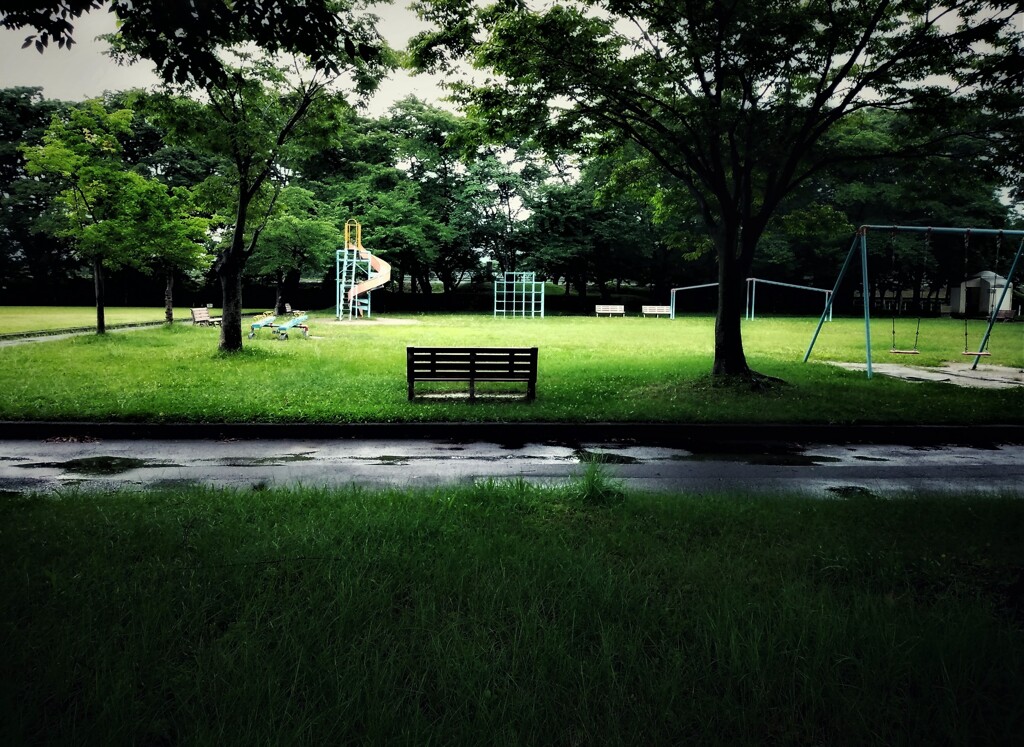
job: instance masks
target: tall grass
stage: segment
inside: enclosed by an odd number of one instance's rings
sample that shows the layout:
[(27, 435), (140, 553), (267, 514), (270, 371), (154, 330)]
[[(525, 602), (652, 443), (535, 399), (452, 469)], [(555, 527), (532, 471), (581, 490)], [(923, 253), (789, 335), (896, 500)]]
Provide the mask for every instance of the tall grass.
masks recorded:
[(519, 481), (415, 493), (317, 490), (214, 491), (7, 497), (0, 503), (4, 656), (0, 689), (5, 740), (8, 744), (255, 744), (423, 743), (998, 744), (1015, 744), (1024, 723), (1024, 608), (1021, 597), (1024, 517), (1021, 501), (993, 498), (806, 501), (781, 497), (650, 496), (624, 493), (595, 472), (572, 486), (540, 488)]
[[(280, 341), (264, 331), (235, 356), (217, 354), (218, 330), (185, 325), (0, 348), (0, 419), (261, 422), (561, 421), (760, 422), (1019, 422), (1024, 416), (1022, 391), (981, 391), (936, 384), (915, 384), (840, 370), (822, 361), (862, 359), (863, 330), (855, 319), (831, 322), (810, 364), (800, 363), (815, 319), (757, 320), (744, 329), (750, 365), (787, 383), (761, 393), (718, 385), (708, 376), (713, 358), (713, 319), (707, 318), (664, 319), (565, 317), (530, 320), (495, 319), (489, 316), (419, 316), (406, 319), (407, 324), (338, 324), (332, 317), (314, 316), (311, 337)], [(472, 404), (459, 397), (406, 399), (405, 352), (406, 345), (538, 345), (541, 351), (537, 402), (490, 398)], [(1001, 325), (995, 330), (991, 362), (1024, 366), (1024, 325)], [(957, 323), (935, 321), (934, 352), (922, 345), (921, 362), (939, 361), (940, 331), (951, 337)], [(956, 345), (946, 345), (952, 358), (958, 357)], [(505, 387), (505, 391), (520, 392), (524, 386)], [(418, 391), (431, 392), (431, 385), (418, 385)]]

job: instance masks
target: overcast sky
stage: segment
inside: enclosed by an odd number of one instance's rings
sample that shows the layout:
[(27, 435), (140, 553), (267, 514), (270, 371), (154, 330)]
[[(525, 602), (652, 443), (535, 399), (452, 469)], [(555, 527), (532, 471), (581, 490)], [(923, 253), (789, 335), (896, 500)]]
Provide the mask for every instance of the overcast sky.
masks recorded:
[[(0, 88), (20, 86), (41, 86), (46, 98), (76, 101), (98, 96), (104, 92), (151, 86), (158, 81), (149, 62), (127, 67), (118, 65), (105, 55), (106, 43), (94, 40), (96, 36), (114, 31), (114, 17), (104, 9), (83, 15), (75, 25), (74, 38), (76, 42), (69, 51), (51, 46), (41, 55), (32, 47), (22, 49), (21, 44), (32, 29), (14, 30), (0, 29)], [(370, 104), (369, 114), (381, 115), (392, 102), (410, 94), (435, 103), (443, 94), (435, 81), (427, 76), (411, 77), (398, 71), (382, 84), (380, 92)], [(404, 8), (405, 0), (397, 0), (395, 5), (378, 7), (375, 12), (382, 18), (377, 29), (393, 47), (402, 48), (413, 34), (424, 27), (413, 14)]]

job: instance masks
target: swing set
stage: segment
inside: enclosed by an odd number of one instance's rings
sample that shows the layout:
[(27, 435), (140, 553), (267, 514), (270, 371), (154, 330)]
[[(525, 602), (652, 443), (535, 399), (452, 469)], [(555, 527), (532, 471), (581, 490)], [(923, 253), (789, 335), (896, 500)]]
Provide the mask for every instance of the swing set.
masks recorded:
[[(926, 243), (932, 234), (951, 234), (964, 236), (965, 264), (971, 235), (994, 235), (1001, 244), (1003, 236), (1021, 238), (997, 302), (990, 308), (986, 330), (976, 350), (970, 350), (968, 321), (964, 319), (965, 346), (962, 355), (975, 357), (971, 369), (975, 371), (981, 357), (990, 355), (988, 347), (992, 329), (1002, 307), (1024, 250), (1024, 231), (969, 228), (863, 225), (857, 231), (833, 289), (827, 300), (826, 307), (820, 318), (803, 360), (807, 362), (826, 319), (831, 313), (832, 302), (856, 254), (860, 254), (862, 290), (865, 330), (866, 373), (869, 380), (873, 375), (871, 345), (868, 260), (867, 250), (868, 232), (872, 230), (889, 231), (893, 237), (897, 232), (924, 233)], [(913, 349), (899, 349), (896, 343), (896, 323), (894, 311), (892, 331), (892, 345), (891, 354), (904, 355), (918, 354), (917, 346), (920, 333), (921, 320), (919, 315)]]

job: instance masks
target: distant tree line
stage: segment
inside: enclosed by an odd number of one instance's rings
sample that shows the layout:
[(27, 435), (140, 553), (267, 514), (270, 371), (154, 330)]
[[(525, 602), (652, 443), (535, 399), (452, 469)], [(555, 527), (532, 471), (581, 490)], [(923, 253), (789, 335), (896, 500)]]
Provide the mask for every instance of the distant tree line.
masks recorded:
[[(393, 294), (462, 293), (505, 271), (530, 271), (580, 297), (606, 298), (626, 286), (663, 300), (671, 287), (714, 281), (712, 249), (696, 213), (670, 201), (655, 172), (630, 146), (581, 158), (567, 151), (553, 158), (530, 143), (481, 143), (476, 122), (411, 97), (395, 104), (385, 116), (370, 119), (343, 105), (330, 112), (322, 147), (302, 152), (271, 177), (265, 219), (245, 274), (252, 282), (273, 286), (278, 305), (292, 301), (302, 278), (331, 282), (344, 222), (353, 217), (364, 224), (364, 243), (394, 265)], [(233, 226), (224, 159), (171, 137), (165, 127), (171, 118), (200, 122), (199, 104), (130, 91), (83, 103), (46, 101), (38, 89), (0, 89), (0, 166), (4, 187), (0, 203), (0, 285), (10, 291), (24, 288), (41, 300), (57, 302), (51, 291), (78, 274), (131, 268), (165, 277), (168, 302), (175, 281), (193, 286), (208, 282), (218, 247)], [(886, 160), (823, 173), (783, 204), (765, 233), (751, 274), (777, 281), (830, 286), (856, 226), (865, 223), (1004, 227), (1012, 224), (1011, 204), (1001, 198), (1001, 175), (965, 144), (963, 159)], [(915, 240), (900, 236), (871, 242), (876, 295), (892, 288), (940, 288), (960, 281), (965, 273), (995, 268), (999, 248), (1005, 263), (1013, 249), (987, 241)], [(848, 137), (895, 137), (901, 125), (898, 113), (865, 111)]]

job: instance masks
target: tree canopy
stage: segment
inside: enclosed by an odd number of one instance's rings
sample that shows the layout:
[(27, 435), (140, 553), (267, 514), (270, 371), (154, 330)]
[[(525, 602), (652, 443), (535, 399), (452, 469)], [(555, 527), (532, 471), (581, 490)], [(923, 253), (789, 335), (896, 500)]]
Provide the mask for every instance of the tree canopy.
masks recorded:
[[(422, 69), (445, 69), (465, 57), (492, 76), (478, 85), (456, 85), (456, 95), (502, 139), (530, 134), (547, 147), (605, 148), (631, 140), (665, 176), (667, 188), (682, 191), (695, 206), (718, 254), (719, 294), (714, 373), (750, 376), (740, 332), (745, 280), (761, 238), (783, 201), (819, 172), (837, 164), (894, 155), (894, 150), (872, 139), (829, 140), (846, 117), (869, 108), (901, 110), (917, 118), (895, 150), (904, 155), (936, 152), (966, 134), (1006, 135), (1008, 123), (1020, 115), (1020, 103), (997, 92), (1020, 90), (1022, 35), (1015, 25), (1024, 12), (1019, 2), (966, 0), (788, 0), (763, 4), (754, 0), (686, 0), (652, 3), (645, 0), (570, 0), (538, 10), (522, 0), (504, 0), (486, 5), (463, 0), (419, 0), (414, 7), (437, 28), (420, 35), (412, 45), (413, 58)], [(979, 117), (982, 95), (990, 117)]]
[(134, 113), (127, 108), (108, 112), (98, 99), (70, 109), (63, 115), (55, 113), (40, 145), (23, 147), (29, 175), (53, 175), (61, 188), (41, 225), (54, 234), (71, 239), (79, 255), (91, 262), (95, 288), (98, 333), (104, 333), (103, 270), (129, 265), (145, 270), (197, 269), (207, 264), (205, 251), (206, 221), (194, 215), (190, 193), (184, 188), (171, 189), (126, 167), (121, 140), (130, 135)]
[(41, 53), (50, 43), (66, 48), (75, 43), (73, 21), (88, 12), (101, 10), (105, 5), (118, 19), (118, 29), (114, 37), (115, 48), (127, 55), (152, 61), (165, 81), (182, 84), (190, 80), (203, 87), (212, 82), (221, 82), (227, 73), (217, 50), (249, 42), (270, 53), (292, 53), (309, 59), (313, 67), (334, 74), (355, 61), (374, 62), (382, 50), (371, 25), (354, 14), (352, 1), (346, 0), (193, 0), (186, 3), (155, 0), (37, 0), (13, 3), (0, 20), (4, 28), (31, 28), (36, 31), (25, 38), (24, 46), (34, 45)]

